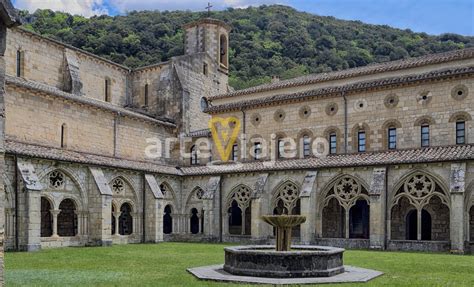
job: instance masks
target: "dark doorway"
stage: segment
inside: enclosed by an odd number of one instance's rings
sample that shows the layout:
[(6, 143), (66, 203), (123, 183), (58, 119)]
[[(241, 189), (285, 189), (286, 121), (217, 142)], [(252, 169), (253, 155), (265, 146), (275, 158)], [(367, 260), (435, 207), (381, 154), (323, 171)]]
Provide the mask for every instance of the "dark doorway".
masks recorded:
[(172, 215), (172, 209), (170, 205), (167, 205), (164, 210), (163, 223), (163, 233), (166, 234), (171, 234), (172, 232), (172, 218), (171, 213)]
[(406, 239), (409, 240), (417, 240), (417, 210), (412, 210), (408, 212), (406, 219)]
[(48, 237), (52, 236), (52, 222), (51, 209), (51, 205), (49, 201), (46, 198), (42, 197), (41, 200), (41, 237)]
[(369, 237), (369, 217), (370, 219), (369, 210), (369, 206), (366, 200), (358, 200), (354, 206), (350, 208), (349, 217), (349, 238), (353, 238), (368, 239)]
[(199, 232), (199, 221), (198, 212), (196, 208), (192, 208), (191, 211), (191, 216), (190, 220), (191, 232), (193, 234), (198, 234)]
[(115, 219), (116, 221), (115, 217), (114, 212), (115, 214), (115, 209), (114, 205), (112, 205), (111, 222), (111, 233), (113, 236), (116, 232)]
[(239, 208), (237, 203), (234, 199), (234, 201), (232, 201), (231, 206), (228, 210), (229, 216), (229, 234), (239, 235), (242, 234), (242, 212), (240, 208)]
[(119, 219), (119, 234), (122, 235), (129, 235), (133, 233), (133, 219), (131, 214), (132, 212), (131, 204), (125, 203), (121, 205), (120, 211), (121, 213)]
[(251, 235), (251, 219), (252, 221), (251, 214), (251, 202), (248, 207), (245, 210), (245, 235)]
[(424, 208), (422, 211), (422, 221), (421, 225), (422, 229), (421, 240), (431, 240), (431, 235), (432, 221), (431, 216), (428, 211), (427, 212)]
[(76, 209), (74, 201), (70, 199), (66, 199), (61, 202), (59, 208), (60, 212), (59, 212), (57, 220), (58, 230), (58, 235), (68, 237), (77, 235), (77, 220)]

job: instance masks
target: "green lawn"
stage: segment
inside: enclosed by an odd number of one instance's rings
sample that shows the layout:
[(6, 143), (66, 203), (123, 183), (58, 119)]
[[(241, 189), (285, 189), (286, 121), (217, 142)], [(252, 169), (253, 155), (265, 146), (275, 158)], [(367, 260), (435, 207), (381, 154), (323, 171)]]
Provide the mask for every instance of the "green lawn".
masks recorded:
[[(197, 280), (191, 274), (187, 273), (186, 268), (223, 263), (223, 244), (167, 243), (162, 244), (124, 245), (102, 248), (66, 248), (46, 250), (34, 253), (5, 253), (5, 273), (7, 286), (153, 286), (239, 286), (235, 284), (224, 284)], [(375, 269), (383, 271), (384, 275), (366, 284), (358, 284), (362, 286), (376, 286), (380, 285), (395, 286), (474, 286), (474, 256), (462, 256), (443, 254), (361, 251), (345, 251), (345, 264)], [(343, 286), (352, 286), (350, 283)]]

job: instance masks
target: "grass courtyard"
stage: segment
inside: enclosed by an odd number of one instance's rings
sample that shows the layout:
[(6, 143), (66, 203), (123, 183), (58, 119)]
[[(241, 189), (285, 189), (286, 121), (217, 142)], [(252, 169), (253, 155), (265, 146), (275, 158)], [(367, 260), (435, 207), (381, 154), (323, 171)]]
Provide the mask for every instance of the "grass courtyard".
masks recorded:
[[(228, 284), (200, 281), (187, 272), (185, 268), (223, 263), (224, 259), (223, 244), (169, 243), (156, 244), (121, 245), (105, 248), (66, 248), (46, 250), (34, 253), (14, 253), (10, 252), (5, 254), (5, 273), (7, 286), (224, 286), (240, 286), (236, 284)], [(375, 279), (369, 283), (356, 285), (346, 284), (341, 286), (377, 286), (381, 285), (392, 286), (474, 286), (474, 256), (459, 256), (447, 254), (436, 254), (396, 252), (357, 251), (351, 250), (345, 252), (345, 264), (375, 269), (385, 272), (383, 276)]]

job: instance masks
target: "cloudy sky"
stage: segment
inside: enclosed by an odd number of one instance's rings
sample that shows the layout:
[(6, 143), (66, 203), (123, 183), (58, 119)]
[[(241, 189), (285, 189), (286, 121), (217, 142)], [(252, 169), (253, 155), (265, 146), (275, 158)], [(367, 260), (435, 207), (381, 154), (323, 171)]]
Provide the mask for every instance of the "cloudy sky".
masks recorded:
[[(437, 34), (449, 32), (467, 35), (474, 35), (474, 1), (470, 0), (309, 0), (213, 0), (214, 9), (220, 10), (229, 7), (238, 7), (257, 6), (263, 4), (283, 4), (291, 6), (299, 10), (321, 15), (333, 16), (341, 19), (356, 20), (374, 24), (385, 24), (400, 28), (409, 28), (418, 32), (426, 32), (432, 34)], [(78, 14), (88, 17), (103, 14), (113, 15), (122, 14), (134, 10), (203, 10), (207, 5), (208, 0), (13, 0), (14, 5), (18, 8), (33, 11), (39, 8), (46, 8)]]

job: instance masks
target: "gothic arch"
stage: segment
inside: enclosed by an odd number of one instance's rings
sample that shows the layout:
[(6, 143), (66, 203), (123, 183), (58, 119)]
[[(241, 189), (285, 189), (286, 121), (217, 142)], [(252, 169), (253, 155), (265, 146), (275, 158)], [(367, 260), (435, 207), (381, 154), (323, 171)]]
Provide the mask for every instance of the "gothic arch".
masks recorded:
[(88, 196), (86, 192), (87, 189), (86, 189), (84, 185), (81, 181), (78, 176), (76, 176), (74, 172), (68, 168), (62, 167), (49, 166), (38, 173), (38, 177), (40, 181), (40, 182), (44, 182), (46, 176), (50, 174), (51, 172), (55, 171), (59, 171), (61, 172), (71, 179), (78, 188), (80, 193), (81, 198), (81, 202), (83, 202), (83, 205), (86, 206), (88, 205)]
[[(329, 194), (332, 190), (335, 184), (342, 179), (346, 177), (352, 179), (358, 183), (362, 189), (361, 190), (369, 191), (369, 185), (360, 177), (361, 176), (342, 173), (340, 174), (335, 176), (327, 183), (325, 185), (322, 189), (322, 191), (319, 195), (319, 199), (317, 201), (319, 204), (319, 209), (321, 212), (325, 205), (327, 205), (330, 199), (327, 199), (327, 198)], [(370, 201), (367, 195), (367, 194), (361, 192), (357, 194), (357, 198), (361, 197), (365, 199), (370, 203)], [(354, 202), (350, 201), (349, 203), (351, 203), (349, 207), (351, 207)], [(330, 198), (335, 197), (334, 195)], [(348, 206), (347, 203), (346, 206)], [(355, 198), (350, 198), (353, 199)]]
[(251, 235), (251, 199), (252, 189), (244, 184), (239, 184), (232, 188), (230, 193), (227, 195), (224, 207), (224, 214), (227, 214), (227, 228), (226, 232), (230, 234), (237, 235)]
[(185, 229), (189, 232), (193, 234), (202, 233), (203, 229), (204, 221), (204, 203), (203, 199), (204, 193), (204, 189), (199, 186), (195, 186), (187, 196), (186, 204), (184, 205), (184, 209), (182, 213), (190, 216), (187, 219), (189, 226)]
[[(416, 169), (408, 172), (400, 178), (389, 195), (388, 208), (388, 220), (390, 220), (390, 238), (394, 240), (429, 240), (448, 241), (450, 232), (450, 199), (449, 190), (443, 180), (436, 175), (420, 169)], [(431, 227), (436, 225), (436, 229)]]
[(176, 195), (172, 186), (168, 181), (164, 180), (159, 184), (159, 186), (163, 194), (165, 200), (172, 201), (174, 202), (175, 198), (176, 200)]
[[(122, 196), (127, 197), (126, 191), (127, 190), (125, 189), (127, 185), (132, 194), (133, 199), (136, 203), (138, 206), (140, 203), (140, 199), (136, 190), (134, 187), (134, 183), (132, 180), (125, 176), (120, 174), (112, 178), (109, 182), (109, 186), (111, 187), (113, 195), (115, 196), (119, 195)], [(114, 186), (117, 182), (115, 181), (120, 180), (121, 180), (126, 186), (125, 186), (122, 186), (122, 190), (116, 189), (118, 188)]]
[(280, 200), (282, 200), (286, 211), (290, 215), (292, 211), (295, 208), (300, 197), (301, 188), (300, 184), (297, 183), (293, 180), (288, 178), (283, 180), (273, 189), (271, 203), (272, 209), (277, 208)]
[(321, 194), (319, 202), (322, 221), (322, 236), (329, 238), (358, 238), (369, 239), (370, 211), (369, 207), (370, 201), (368, 191), (368, 187), (363, 180), (355, 176), (347, 174), (341, 174), (336, 176), (326, 185)]
[[(417, 169), (408, 172), (399, 179), (397, 183), (392, 190), (389, 195), (389, 205), (391, 209), (395, 204), (397, 204), (401, 197), (407, 197), (411, 204), (418, 208), (421, 207), (428, 202), (432, 196), (439, 196), (443, 203), (450, 207), (450, 197), (448, 192), (449, 188), (439, 176), (421, 169)], [(428, 179), (427, 184), (432, 183), (429, 187), (430, 190), (419, 191), (426, 194), (423, 196), (410, 196), (410, 194), (404, 193), (399, 191), (404, 187), (404, 184), (406, 188), (407, 181), (416, 176), (420, 176), (424, 177), (414, 181), (422, 183), (422, 179)], [(414, 182), (409, 184), (413, 186)], [(437, 185), (439, 188), (435, 189)], [(412, 193), (415, 193), (414, 189)]]
[(188, 195), (187, 197), (186, 204), (187, 205), (193, 201), (198, 200), (202, 200), (202, 198), (204, 194), (205, 193), (203, 188), (200, 186), (198, 185), (194, 187)]

